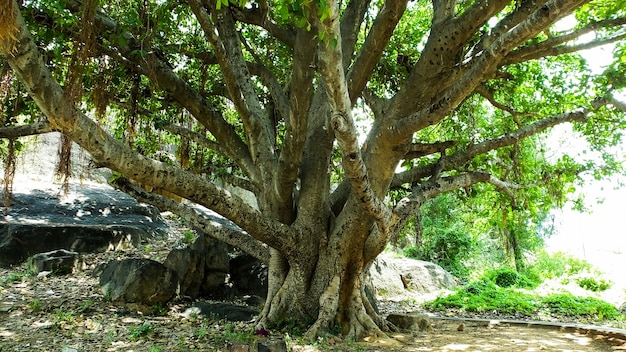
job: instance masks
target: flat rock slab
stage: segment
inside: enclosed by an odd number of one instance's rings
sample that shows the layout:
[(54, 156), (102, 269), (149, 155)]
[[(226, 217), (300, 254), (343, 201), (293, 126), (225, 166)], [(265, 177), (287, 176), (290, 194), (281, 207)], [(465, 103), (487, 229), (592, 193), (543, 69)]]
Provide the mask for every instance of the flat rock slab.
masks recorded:
[(144, 238), (166, 233), (168, 225), (161, 219), (159, 211), (151, 206), (139, 203), (131, 197), (106, 185), (87, 183), (82, 186), (74, 185), (67, 195), (60, 194), (58, 189), (42, 187), (14, 191), (12, 205), (5, 211), (5, 215), (0, 221), (0, 266), (5, 267), (18, 264), (34, 254), (60, 249), (65, 249), (82, 253), (103, 251), (125, 244), (136, 244)]

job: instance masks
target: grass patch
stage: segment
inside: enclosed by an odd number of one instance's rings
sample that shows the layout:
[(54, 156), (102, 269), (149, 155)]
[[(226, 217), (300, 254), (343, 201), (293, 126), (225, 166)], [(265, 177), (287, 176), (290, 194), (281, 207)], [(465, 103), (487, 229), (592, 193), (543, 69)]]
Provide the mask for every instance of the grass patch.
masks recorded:
[(586, 320), (599, 321), (618, 319), (622, 316), (616, 307), (602, 300), (591, 297), (579, 297), (568, 293), (562, 294), (553, 294), (546, 296), (541, 296), (525, 292), (512, 287), (499, 287), (489, 280), (481, 280), (461, 288), (454, 293), (444, 297), (440, 297), (424, 304), (424, 308), (435, 311), (444, 311), (450, 309), (457, 309), (464, 312), (480, 313), (485, 312), (495, 312), (503, 314), (510, 314), (516, 316), (530, 316), (540, 313), (569, 319), (574, 318)]

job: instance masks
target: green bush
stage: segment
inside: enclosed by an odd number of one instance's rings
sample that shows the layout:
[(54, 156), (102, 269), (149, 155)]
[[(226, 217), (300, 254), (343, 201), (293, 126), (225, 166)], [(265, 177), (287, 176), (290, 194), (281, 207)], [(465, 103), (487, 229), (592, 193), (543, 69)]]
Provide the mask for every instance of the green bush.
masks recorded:
[(541, 282), (541, 278), (531, 271), (527, 271), (520, 273), (513, 269), (509, 268), (501, 268), (489, 271), (483, 275), (483, 279), (491, 281), (498, 286), (503, 288), (512, 287), (525, 288), (532, 289), (537, 287)]
[(582, 288), (591, 291), (595, 292), (599, 292), (604, 291), (611, 287), (612, 283), (603, 279), (599, 279), (599, 281), (592, 277), (580, 277), (575, 279), (575, 282)]
[(440, 297), (430, 302), (425, 303), (424, 308), (434, 310), (459, 309), (469, 312), (490, 312), (494, 311), (506, 314), (525, 315), (529, 315), (536, 311), (535, 303), (535, 297), (532, 295), (515, 291), (511, 289), (497, 287), (493, 282), (486, 280), (479, 280), (459, 289), (454, 293), (444, 297)]
[(579, 297), (568, 294), (553, 294), (541, 299), (541, 306), (556, 314), (564, 316), (586, 316), (592, 318), (596, 318), (601, 320), (606, 319), (616, 319), (620, 314), (616, 307), (602, 300), (591, 297)]
[(557, 252), (551, 255), (544, 251), (538, 253), (538, 254), (534, 264), (533, 265), (533, 270), (540, 273), (543, 278), (552, 279), (564, 276), (572, 276), (586, 271), (588, 272), (592, 270), (592, 266), (589, 262), (573, 257), (572, 256), (562, 252)]
[(409, 246), (404, 248), (403, 253), (406, 257), (418, 259), (433, 262), (439, 265), (454, 275), (463, 277), (467, 275), (467, 270), (463, 264), (463, 260), (468, 257), (474, 244), (474, 242), (471, 236), (462, 232), (451, 229), (450, 231), (443, 231), (437, 234), (433, 233), (428, 236), (425, 236), (423, 244), (421, 247)]

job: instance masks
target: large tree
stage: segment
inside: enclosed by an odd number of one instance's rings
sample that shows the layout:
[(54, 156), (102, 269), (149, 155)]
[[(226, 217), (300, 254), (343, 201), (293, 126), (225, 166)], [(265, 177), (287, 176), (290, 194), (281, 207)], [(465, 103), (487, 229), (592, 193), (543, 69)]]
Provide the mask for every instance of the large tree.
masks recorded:
[[(546, 156), (545, 132), (558, 124), (571, 123), (598, 149), (614, 143), (624, 125), (623, 106), (612, 97), (624, 84), (625, 1), (553, 0), (432, 0), (268, 1), (190, 0), (132, 1), (64, 0), (1, 1), (0, 30), (3, 83), (16, 76), (20, 84), (3, 84), (3, 96), (17, 100), (1, 134), (12, 141), (19, 136), (55, 130), (88, 151), (97, 166), (113, 169), (132, 182), (120, 180), (118, 185), (139, 199), (173, 211), (210, 234), (243, 250), (270, 264), (269, 293), (259, 323), (266, 326), (291, 317), (311, 322), (308, 337), (337, 327), (350, 338), (382, 333), (386, 326), (364, 295), (364, 272), (424, 202), (447, 192), (462, 190), (470, 197), (477, 191), (497, 193), (506, 230), (514, 233), (537, 207), (559, 204), (577, 174), (592, 167), (565, 156), (551, 159)], [(613, 43), (617, 59), (604, 76), (592, 76), (577, 51)], [(213, 210), (238, 226), (223, 227), (205, 217), (197, 205)], [(228, 191), (232, 185), (253, 193), (255, 203)], [(37, 106), (30, 108), (19, 88), (23, 86)], [(176, 158), (168, 157), (165, 144), (176, 144)], [(605, 170), (617, 167), (617, 160), (608, 160)], [(568, 16), (572, 25), (554, 25)], [(187, 199), (178, 203), (173, 195)], [(19, 120), (18, 113), (31, 115)]]

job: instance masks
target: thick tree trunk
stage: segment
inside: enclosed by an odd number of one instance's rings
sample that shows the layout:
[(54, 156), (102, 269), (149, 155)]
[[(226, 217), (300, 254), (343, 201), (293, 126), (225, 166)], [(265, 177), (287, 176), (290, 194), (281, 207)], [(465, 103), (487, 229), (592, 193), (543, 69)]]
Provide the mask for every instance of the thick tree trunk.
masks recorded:
[[(275, 281), (270, 286), (268, 299), (258, 326), (270, 326), (293, 320), (303, 323), (313, 322), (306, 334), (307, 339), (330, 333), (339, 333), (349, 339), (359, 339), (365, 336), (383, 335), (384, 324), (367, 298), (364, 291), (365, 268), (370, 266), (363, 262), (362, 251), (350, 251), (348, 246), (332, 251), (323, 251), (317, 262), (312, 262), (305, 266), (290, 265), (280, 285)], [(277, 272), (276, 267), (272, 267), (272, 272)], [(362, 254), (353, 256), (355, 252)]]

